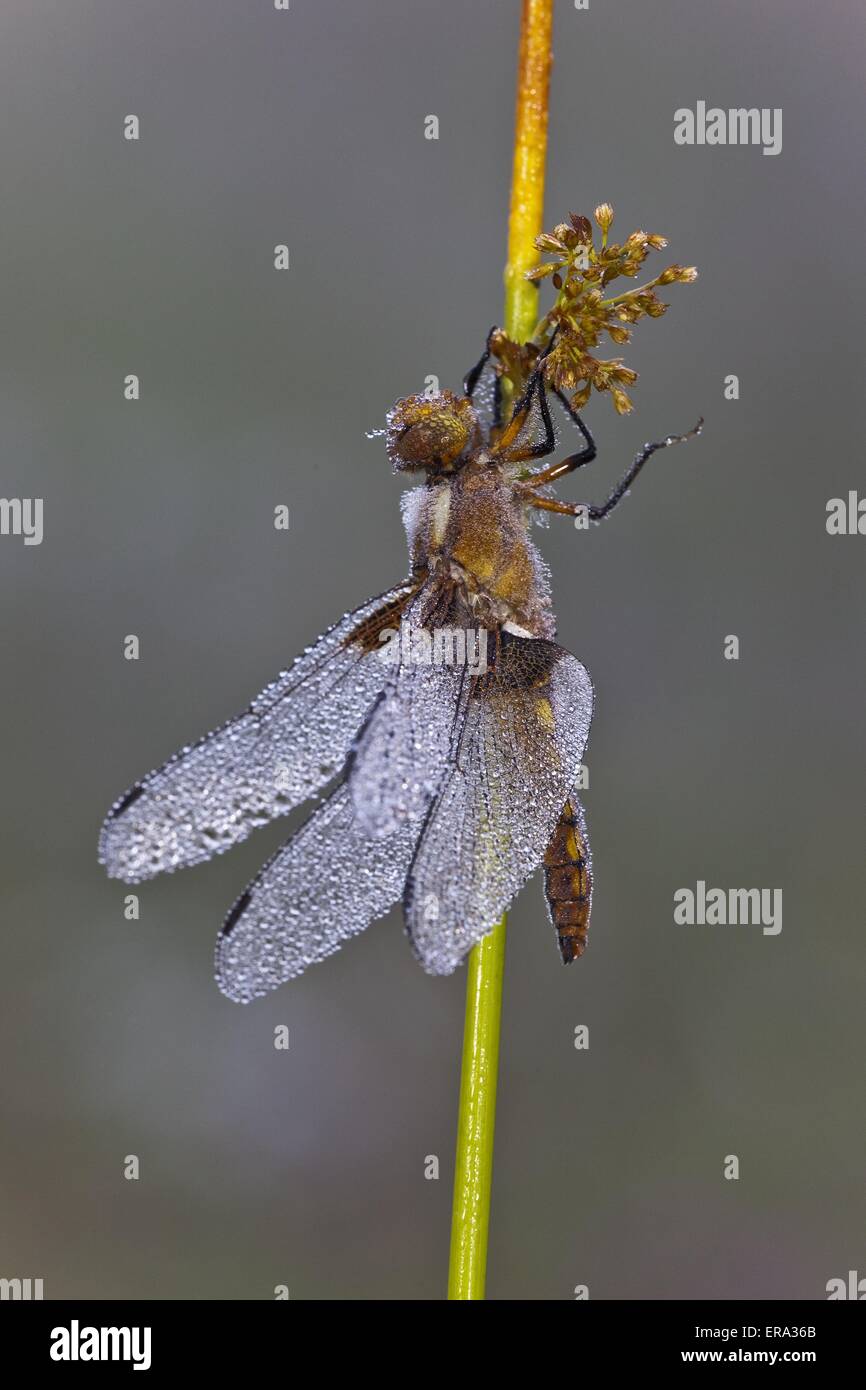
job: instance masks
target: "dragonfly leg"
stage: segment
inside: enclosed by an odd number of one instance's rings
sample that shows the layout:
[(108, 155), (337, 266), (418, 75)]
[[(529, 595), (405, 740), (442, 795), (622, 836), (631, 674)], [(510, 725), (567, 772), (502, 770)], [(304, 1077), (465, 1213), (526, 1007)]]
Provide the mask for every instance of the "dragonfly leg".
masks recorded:
[(527, 480), (524, 486), (524, 496), (529, 505), (537, 509), (573, 516), (586, 513), (591, 520), (599, 521), (608, 515), (625, 496), (646, 462), (658, 450), (686, 441), (700, 434), (704, 421), (700, 418), (695, 426), (685, 434), (667, 436), (664, 440), (648, 443), (637, 455), (624, 476), (604, 502), (600, 504), (567, 503), (555, 499), (536, 496), (532, 490), (539, 482), (539, 477), (549, 481), (543, 474)]

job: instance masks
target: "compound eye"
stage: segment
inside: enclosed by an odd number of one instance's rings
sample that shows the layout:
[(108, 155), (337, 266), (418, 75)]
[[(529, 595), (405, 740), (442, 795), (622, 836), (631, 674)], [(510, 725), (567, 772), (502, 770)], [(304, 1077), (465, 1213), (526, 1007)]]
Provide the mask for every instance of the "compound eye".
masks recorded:
[(471, 442), (476, 424), (471, 404), (467, 399), (455, 397), (451, 392), (442, 392), (430, 397), (416, 396), (398, 402), (388, 416), (386, 436), (388, 452), (395, 469), (452, 468)]

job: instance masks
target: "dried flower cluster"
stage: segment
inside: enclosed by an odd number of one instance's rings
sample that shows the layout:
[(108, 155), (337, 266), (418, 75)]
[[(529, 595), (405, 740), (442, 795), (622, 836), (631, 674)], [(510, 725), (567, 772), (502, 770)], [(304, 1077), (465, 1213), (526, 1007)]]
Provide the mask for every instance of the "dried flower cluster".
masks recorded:
[(537, 284), (548, 277), (557, 293), (555, 303), (539, 322), (530, 341), (520, 346), (500, 331), (490, 345), (503, 373), (518, 391), (556, 332), (556, 340), (545, 360), (545, 375), (550, 385), (570, 395), (573, 406), (579, 410), (586, 404), (592, 391), (609, 391), (617, 413), (626, 414), (634, 407), (625, 389), (637, 380), (637, 373), (624, 365), (622, 357), (598, 358), (591, 350), (598, 347), (605, 332), (617, 346), (630, 342), (632, 325), (645, 317), (660, 317), (669, 306), (658, 298), (655, 288), (674, 283), (689, 283), (697, 277), (697, 268), (673, 264), (644, 285), (610, 295), (607, 288), (618, 278), (636, 279), (649, 253), (667, 246), (665, 237), (634, 231), (623, 244), (607, 244), (614, 211), (608, 203), (595, 208), (595, 220), (601, 232), (601, 244), (597, 247), (590, 219), (572, 213), (568, 224), (562, 223), (535, 239), (535, 246), (550, 258), (527, 273), (526, 278)]

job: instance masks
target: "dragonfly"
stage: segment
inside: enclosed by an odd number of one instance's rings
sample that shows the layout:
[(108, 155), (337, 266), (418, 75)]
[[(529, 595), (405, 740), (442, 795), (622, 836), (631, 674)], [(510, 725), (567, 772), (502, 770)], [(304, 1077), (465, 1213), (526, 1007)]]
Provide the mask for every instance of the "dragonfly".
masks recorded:
[[(652, 454), (696, 435), (701, 427), (645, 445), (604, 503), (563, 502), (553, 486), (597, 457), (593, 436), (564, 394), (547, 385), (542, 352), (519, 397), (507, 410), (490, 332), (483, 354), (464, 380), (461, 394), (439, 389), (400, 399), (386, 416), (385, 446), (394, 470), (420, 479), (401, 499), (411, 567), (402, 582), (345, 615), (233, 719), (179, 752), (131, 787), (112, 807), (101, 830), (98, 857), (110, 876), (132, 884), (213, 858), (247, 838), (255, 829), (312, 799), (313, 812), (254, 878), (229, 911), (216, 945), (216, 980), (228, 998), (246, 1003), (293, 979), (400, 903), (414, 955), (430, 974), (449, 975), (500, 917), (539, 866), (562, 961), (569, 964), (586, 948), (591, 909), (592, 862), (584, 812), (577, 795), (593, 710), (593, 683), (581, 662), (557, 643), (549, 571), (530, 534), (530, 522), (552, 513), (598, 522), (614, 511)], [(579, 449), (548, 465), (562, 427), (579, 431)]]

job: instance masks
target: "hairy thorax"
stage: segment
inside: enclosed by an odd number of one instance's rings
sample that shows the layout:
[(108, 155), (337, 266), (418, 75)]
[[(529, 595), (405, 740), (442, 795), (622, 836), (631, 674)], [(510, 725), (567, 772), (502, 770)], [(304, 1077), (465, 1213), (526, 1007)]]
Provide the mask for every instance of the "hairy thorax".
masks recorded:
[(404, 498), (404, 520), (414, 567), (424, 568), (435, 583), (436, 603), (426, 621), (456, 625), (504, 626), (525, 636), (552, 637), (555, 625), (550, 605), (546, 565), (529, 538), (526, 508), (515, 499), (509, 482), (482, 452), (455, 475), (409, 493)]

